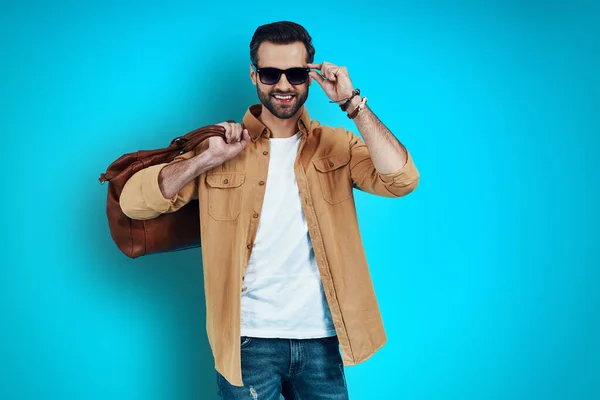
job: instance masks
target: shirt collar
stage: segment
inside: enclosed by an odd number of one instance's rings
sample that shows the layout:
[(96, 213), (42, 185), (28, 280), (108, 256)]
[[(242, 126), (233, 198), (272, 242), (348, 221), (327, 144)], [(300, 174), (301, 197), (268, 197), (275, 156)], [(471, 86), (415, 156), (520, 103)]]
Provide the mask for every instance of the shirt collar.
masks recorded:
[[(262, 104), (254, 104), (249, 107), (243, 118), (243, 124), (245, 128), (247, 128), (253, 142), (256, 141), (262, 136), (267, 134), (267, 128), (258, 118), (262, 111)], [(310, 134), (310, 118), (306, 108), (303, 104), (301, 113), (297, 123), (297, 129), (307, 136)]]

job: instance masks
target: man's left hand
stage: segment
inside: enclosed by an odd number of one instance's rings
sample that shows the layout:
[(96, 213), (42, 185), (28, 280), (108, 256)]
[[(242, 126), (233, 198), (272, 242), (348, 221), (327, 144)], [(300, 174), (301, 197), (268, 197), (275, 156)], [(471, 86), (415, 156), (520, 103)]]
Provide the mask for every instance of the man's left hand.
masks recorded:
[(320, 73), (316, 71), (310, 71), (309, 75), (319, 83), (330, 100), (337, 102), (343, 99), (346, 99), (352, 96), (354, 88), (346, 68), (342, 66), (338, 66), (328, 62), (323, 62), (320, 64), (307, 64), (308, 67), (320, 71)]

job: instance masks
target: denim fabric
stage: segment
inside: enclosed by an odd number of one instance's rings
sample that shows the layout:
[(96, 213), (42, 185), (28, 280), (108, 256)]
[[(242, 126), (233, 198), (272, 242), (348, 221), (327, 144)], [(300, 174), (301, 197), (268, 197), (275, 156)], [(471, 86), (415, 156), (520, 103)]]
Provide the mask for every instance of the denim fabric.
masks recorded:
[(241, 352), (243, 387), (232, 385), (217, 371), (217, 379), (219, 394), (222, 400), (279, 400), (282, 393), (286, 400), (347, 400), (348, 396), (343, 365), (337, 336), (327, 338), (309, 339), (289, 339), (241, 337)]

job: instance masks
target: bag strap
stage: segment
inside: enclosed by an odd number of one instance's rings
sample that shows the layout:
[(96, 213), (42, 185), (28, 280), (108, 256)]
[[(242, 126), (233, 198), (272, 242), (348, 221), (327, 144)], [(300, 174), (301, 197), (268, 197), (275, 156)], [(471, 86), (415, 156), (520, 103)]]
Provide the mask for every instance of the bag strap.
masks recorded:
[(219, 136), (226, 140), (225, 132), (225, 128), (219, 125), (209, 125), (197, 129), (182, 136), (177, 137), (172, 140), (169, 147), (185, 152), (191, 151), (207, 138), (214, 136)]
[[(202, 142), (212, 136), (219, 136), (226, 140), (225, 132), (225, 128), (219, 125), (209, 125), (197, 129), (188, 133), (183, 136), (180, 136), (173, 139), (168, 147), (160, 150), (169, 151), (173, 151), (177, 150), (184, 153), (194, 149), (196, 147)], [(102, 184), (107, 181), (111, 180), (113, 176), (107, 172), (105, 172), (100, 174), (99, 181)], [(124, 155), (120, 158), (126, 157)]]

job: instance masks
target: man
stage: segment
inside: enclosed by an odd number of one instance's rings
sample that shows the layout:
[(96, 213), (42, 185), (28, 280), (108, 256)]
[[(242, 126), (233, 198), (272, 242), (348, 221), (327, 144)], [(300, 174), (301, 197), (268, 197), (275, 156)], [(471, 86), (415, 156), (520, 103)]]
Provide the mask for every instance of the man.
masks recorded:
[[(250, 43), (250, 77), (261, 103), (248, 108), (241, 124), (223, 122), (227, 139), (212, 137), (192, 151), (181, 155), (170, 163), (152, 166), (138, 172), (125, 185), (120, 202), (123, 211), (132, 218), (143, 220), (176, 211), (192, 199), (199, 198), (203, 266), (204, 270), (208, 339), (214, 355), (220, 396), (225, 399), (278, 399), (282, 392), (286, 398), (315, 399), (348, 399), (343, 367), (365, 361), (385, 344), (386, 338), (360, 237), (353, 195), (353, 188), (384, 197), (402, 197), (415, 189), (419, 176), (409, 153), (378, 119), (354, 87), (346, 68), (327, 62), (314, 64), (314, 49), (309, 35), (303, 27), (291, 22), (278, 22), (258, 27)], [(342, 108), (356, 125), (364, 140), (343, 128), (331, 128), (311, 119), (304, 105), (313, 79), (319, 84), (339, 112)]]

